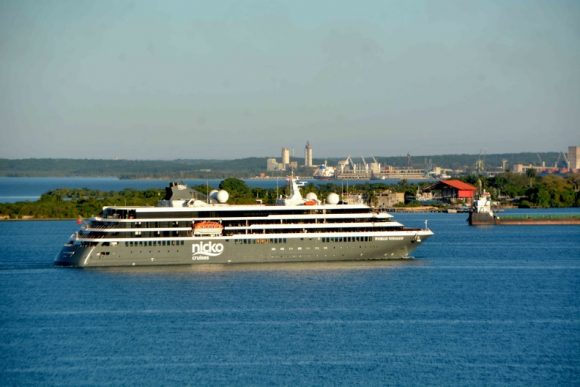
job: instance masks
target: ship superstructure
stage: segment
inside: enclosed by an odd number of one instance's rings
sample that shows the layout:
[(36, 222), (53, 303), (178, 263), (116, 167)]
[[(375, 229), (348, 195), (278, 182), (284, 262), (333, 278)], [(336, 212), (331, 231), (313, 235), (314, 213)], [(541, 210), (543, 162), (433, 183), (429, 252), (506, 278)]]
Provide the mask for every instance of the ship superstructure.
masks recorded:
[(294, 179), (290, 179), (291, 193), (285, 198), (280, 198), (275, 205), (227, 205), (228, 195), (225, 191), (213, 191), (208, 198), (182, 185), (173, 183), (167, 190), (166, 196), (157, 207), (104, 207), (101, 215), (90, 219), (67, 242), (55, 260), (56, 265), (80, 267), (179, 265), (218, 263), (298, 262), (317, 261), (396, 259), (407, 258), (420, 242), (434, 234), (427, 228), (406, 228), (389, 214), (377, 211), (364, 204), (341, 204), (338, 194), (331, 193), (323, 203), (312, 193), (303, 198)]

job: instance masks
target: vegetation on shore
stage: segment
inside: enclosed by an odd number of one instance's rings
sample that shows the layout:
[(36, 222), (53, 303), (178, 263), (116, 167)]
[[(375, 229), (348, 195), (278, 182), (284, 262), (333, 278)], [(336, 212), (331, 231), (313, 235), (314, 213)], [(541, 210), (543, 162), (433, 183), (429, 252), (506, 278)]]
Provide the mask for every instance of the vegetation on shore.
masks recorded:
[(479, 178), (475, 176), (471, 176), (465, 179), (468, 182), (477, 185), (481, 181), (482, 187), (492, 194), (492, 199), (501, 203), (510, 203), (522, 208), (528, 208), (532, 207), (549, 208), (580, 207), (580, 174), (570, 174), (566, 176), (552, 175), (552, 174), (540, 176), (536, 174), (535, 170), (529, 170), (526, 174), (507, 173), (499, 174), (490, 178)]
[[(164, 188), (156, 189), (140, 190), (126, 189), (119, 192), (112, 191), (108, 192), (85, 189), (58, 189), (43, 194), (40, 199), (34, 202), (0, 203), (0, 219), (62, 219), (94, 216), (100, 213), (102, 207), (116, 205), (143, 206), (153, 206), (164, 197)], [(491, 178), (483, 178), (475, 176), (468, 177), (464, 180), (475, 185), (480, 185), (491, 193), (494, 200), (522, 207), (580, 207), (580, 174), (573, 174), (565, 177), (553, 175), (538, 176), (531, 172), (526, 175), (505, 173)], [(229, 178), (221, 182), (219, 187), (198, 186), (193, 188), (204, 193), (215, 188), (228, 190), (230, 197), (229, 202), (234, 204), (253, 203), (259, 200), (266, 204), (273, 204), (279, 195), (284, 194), (283, 190), (256, 188), (250, 188), (241, 179)], [(411, 184), (404, 180), (392, 186), (382, 183), (373, 183), (349, 186), (348, 192), (352, 194), (360, 194), (370, 200), (380, 190), (389, 189), (396, 192), (404, 192), (407, 197), (413, 197), (419, 188), (430, 183)], [(315, 192), (319, 198), (324, 198), (331, 192), (344, 192), (344, 186), (334, 184), (312, 185), (304, 187), (303, 192)], [(414, 205), (411, 201), (408, 205)]]
[(57, 189), (44, 194), (36, 201), (32, 202), (0, 203), (0, 219), (62, 219), (94, 216), (100, 213), (103, 206), (114, 206), (132, 205), (154, 206), (164, 195), (164, 189), (155, 190), (151, 189), (143, 191), (128, 189), (118, 192), (113, 191), (109, 192), (85, 189)]

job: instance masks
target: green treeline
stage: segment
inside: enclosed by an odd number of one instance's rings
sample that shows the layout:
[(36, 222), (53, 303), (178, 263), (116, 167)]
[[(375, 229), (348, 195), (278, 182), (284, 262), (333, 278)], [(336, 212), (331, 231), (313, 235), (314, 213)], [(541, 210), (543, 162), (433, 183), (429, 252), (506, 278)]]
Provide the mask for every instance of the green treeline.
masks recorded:
[(266, 168), (265, 158), (247, 158), (236, 160), (115, 160), (73, 159), (0, 159), (0, 176), (17, 177), (31, 177), (35, 176), (48, 177), (114, 177), (130, 179), (147, 178), (170, 178), (174, 179), (197, 178), (224, 178), (228, 176), (252, 177), (257, 175)]
[[(109, 192), (85, 189), (58, 189), (43, 194), (40, 199), (34, 202), (0, 203), (0, 219), (25, 219), (29, 218), (42, 219), (86, 218), (99, 214), (104, 206), (155, 206), (164, 196), (164, 189), (150, 189), (141, 191), (129, 189), (117, 192), (113, 191)], [(525, 175), (520, 174), (506, 173), (490, 178), (483, 178), (475, 176), (466, 177), (465, 181), (474, 185), (479, 185), (491, 193), (494, 200), (523, 207), (580, 207), (580, 174), (574, 174), (564, 177), (555, 175), (537, 176), (532, 172)], [(309, 192), (315, 192), (319, 199), (324, 199), (331, 192), (342, 193), (361, 194), (371, 202), (377, 191), (388, 189), (397, 192), (405, 192), (406, 197), (414, 197), (417, 190), (431, 183), (410, 184), (404, 180), (395, 185), (376, 183), (353, 185), (347, 188), (342, 184), (308, 185), (301, 189), (304, 195)], [(229, 194), (230, 198), (228, 202), (232, 204), (244, 204), (255, 203), (258, 199), (265, 204), (273, 204), (278, 197), (285, 194), (285, 188), (275, 189), (251, 188), (243, 181), (235, 178), (227, 178), (217, 187), (198, 186), (193, 188), (206, 194), (213, 189), (225, 189)]]
[(540, 176), (536, 175), (535, 170), (528, 170), (527, 174), (503, 173), (490, 178), (482, 179), (472, 176), (466, 179), (467, 182), (477, 185), (481, 181), (483, 188), (490, 192), (494, 200), (501, 202), (510, 202), (520, 207), (562, 208), (565, 207), (580, 207), (580, 174), (571, 174), (567, 176), (550, 175)]
[(153, 206), (164, 196), (164, 189), (155, 190), (151, 189), (142, 191), (127, 189), (118, 192), (112, 191), (108, 192), (85, 189), (57, 189), (44, 194), (35, 202), (0, 203), (0, 218), (19, 219), (33, 218), (38, 219), (62, 219), (94, 216), (99, 214), (104, 206), (122, 206), (126, 205)]

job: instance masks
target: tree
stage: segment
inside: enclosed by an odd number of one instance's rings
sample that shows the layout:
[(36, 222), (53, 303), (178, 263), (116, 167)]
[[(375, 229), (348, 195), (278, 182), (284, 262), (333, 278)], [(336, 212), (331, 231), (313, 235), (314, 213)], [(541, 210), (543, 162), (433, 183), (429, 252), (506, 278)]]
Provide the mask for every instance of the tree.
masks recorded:
[(252, 195), (252, 191), (245, 182), (239, 179), (235, 178), (228, 178), (219, 183), (219, 188), (228, 192), (229, 193), (230, 201), (233, 203), (251, 203), (255, 201)]
[(533, 182), (535, 179), (537, 175), (537, 171), (534, 169), (530, 168), (526, 170), (526, 176), (528, 177), (529, 181), (529, 187), (531, 187), (533, 186)]

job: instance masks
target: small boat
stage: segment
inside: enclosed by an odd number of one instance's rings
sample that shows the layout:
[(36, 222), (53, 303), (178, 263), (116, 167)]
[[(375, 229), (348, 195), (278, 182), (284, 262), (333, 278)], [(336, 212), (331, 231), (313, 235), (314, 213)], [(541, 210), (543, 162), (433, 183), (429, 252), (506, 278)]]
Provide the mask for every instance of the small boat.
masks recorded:
[(195, 236), (214, 236), (221, 235), (223, 230), (223, 226), (221, 223), (213, 221), (203, 221), (194, 223), (193, 228), (193, 232)]

